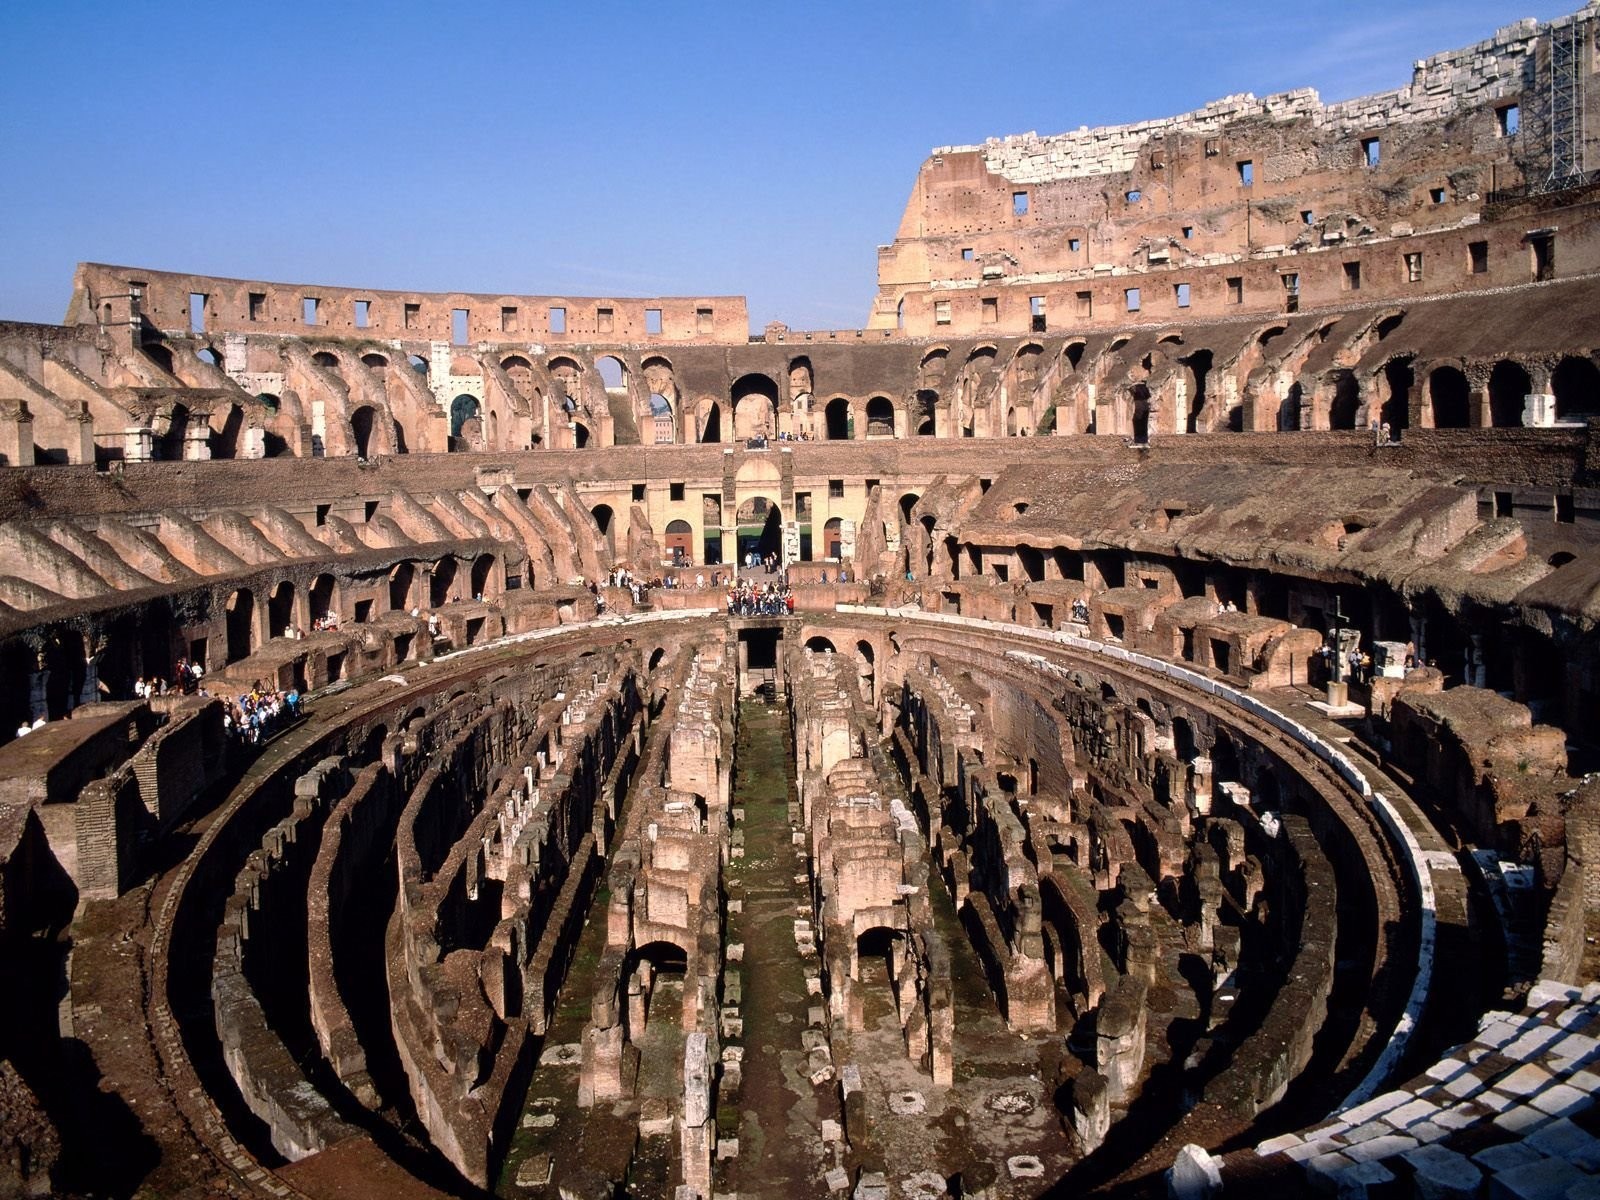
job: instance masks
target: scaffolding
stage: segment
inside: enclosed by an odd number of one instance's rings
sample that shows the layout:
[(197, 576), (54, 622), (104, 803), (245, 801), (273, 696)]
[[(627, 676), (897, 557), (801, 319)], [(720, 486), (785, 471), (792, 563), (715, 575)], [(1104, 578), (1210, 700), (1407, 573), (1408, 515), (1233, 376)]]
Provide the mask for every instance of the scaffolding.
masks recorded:
[(1585, 139), (1583, 54), (1589, 22), (1574, 19), (1564, 25), (1550, 29), (1550, 78), (1546, 122), (1548, 131), (1550, 168), (1545, 184), (1546, 190), (1557, 190), (1583, 183), (1585, 175)]

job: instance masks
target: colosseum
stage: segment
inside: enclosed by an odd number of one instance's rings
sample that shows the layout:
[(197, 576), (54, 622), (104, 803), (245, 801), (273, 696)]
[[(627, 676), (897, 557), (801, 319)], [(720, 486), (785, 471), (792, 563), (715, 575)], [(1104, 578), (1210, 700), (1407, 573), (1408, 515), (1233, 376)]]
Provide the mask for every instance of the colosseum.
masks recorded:
[(0, 1194), (117, 1197), (889, 1198), (1088, 1196), (1581, 1197), (1600, 1191), (1600, 303), (1600, 0), (1549, 24), (1526, 20), (1420, 62), (1397, 89), (1331, 105), (1312, 91), (1233, 96), (1161, 121), (937, 148), (920, 164), (861, 329), (751, 332), (743, 297), (436, 294), (210, 277), (152, 268), (79, 263), (63, 324), (0, 323)]

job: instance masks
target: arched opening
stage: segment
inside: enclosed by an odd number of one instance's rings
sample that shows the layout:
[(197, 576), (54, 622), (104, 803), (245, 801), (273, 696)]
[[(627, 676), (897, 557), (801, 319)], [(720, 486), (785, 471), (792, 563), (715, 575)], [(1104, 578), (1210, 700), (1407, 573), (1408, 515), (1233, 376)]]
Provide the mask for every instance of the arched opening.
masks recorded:
[(451, 602), (457, 598), (452, 595), (457, 569), (457, 562), (453, 557), (447, 556), (438, 561), (433, 568), (430, 581), (430, 605), (436, 608)]
[(1193, 726), (1188, 719), (1181, 717), (1174, 717), (1172, 721), (1174, 752), (1181, 761), (1190, 762), (1198, 755), (1197, 744)]
[(1006, 419), (1006, 435), (1012, 437), (1018, 436), (1019, 430), (1017, 411), (1015, 407), (1008, 407)]
[(429, 372), (429, 366), (426, 360), (415, 354), (407, 354), (407, 362), (411, 369), (419, 374), (426, 376)]
[(253, 653), (255, 641), (254, 618), (254, 597), (248, 589), (240, 589), (230, 595), (226, 607), (227, 662), (231, 664), (248, 657)]
[(814, 391), (814, 373), (810, 359), (806, 356), (798, 356), (791, 360), (788, 370), (789, 388), (791, 399), (798, 406), (798, 402), (803, 398), (809, 397)]
[(911, 422), (916, 436), (936, 436), (936, 409), (938, 397), (937, 392), (927, 389), (920, 389), (915, 393), (911, 418)]
[(1469, 385), (1464, 373), (1455, 367), (1445, 366), (1434, 369), (1429, 378), (1429, 393), (1434, 429), (1467, 428), (1470, 420)]
[(708, 443), (718, 443), (722, 441), (722, 434), (720, 426), (721, 416), (721, 406), (714, 400), (703, 400), (699, 411), (700, 429), (699, 441), (703, 444)]
[(920, 501), (920, 497), (914, 493), (906, 493), (900, 498), (899, 505), (903, 524), (910, 524), (912, 517), (912, 513), (916, 504)]
[(590, 444), (591, 435), (588, 426), (582, 422), (573, 422), (575, 448), (584, 449)]
[(899, 1009), (898, 977), (906, 958), (905, 934), (889, 927), (879, 926), (863, 931), (856, 940), (856, 959), (854, 977), (857, 986), (852, 989), (852, 1012), (848, 1015), (853, 1028), (871, 1028), (884, 1018), (897, 1014)]
[(295, 595), (293, 583), (285, 581), (278, 584), (270, 594), (268, 604), (268, 639), (283, 637), (289, 630), (293, 620), (293, 610)]
[(827, 402), (824, 409), (825, 435), (826, 440), (849, 440), (853, 431), (853, 422), (851, 418), (849, 401), (841, 396)]
[(762, 557), (771, 554), (782, 556), (782, 520), (780, 507), (764, 497), (757, 496), (746, 500), (739, 506), (736, 516), (739, 563), (744, 564), (752, 553)]
[(387, 357), (381, 354), (375, 353), (368, 353), (363, 355), (361, 359), (362, 363), (370, 368), (377, 369), (382, 369), (387, 367), (388, 363)]
[(652, 428), (647, 439), (655, 444), (671, 444), (675, 441), (673, 408), (667, 397), (659, 393), (651, 393), (648, 400)]
[(1019, 564), (1028, 582), (1042, 582), (1045, 577), (1043, 552), (1036, 548), (1023, 545), (1018, 545), (1015, 549)]
[(228, 405), (221, 425), (212, 431), (210, 439), (211, 456), (215, 459), (234, 459), (238, 454), (240, 434), (244, 424), (244, 411), (237, 405)]
[(1560, 361), (1552, 374), (1551, 385), (1555, 401), (1556, 419), (1561, 420), (1575, 419), (1579, 416), (1600, 412), (1600, 369), (1591, 359), (1569, 356)]
[(601, 377), (605, 390), (609, 393), (626, 393), (628, 372), (621, 360), (614, 356), (606, 355), (597, 359), (595, 364), (597, 372)]
[(336, 355), (327, 351), (319, 351), (314, 354), (312, 358), (313, 363), (319, 367), (337, 369), (339, 365), (339, 361)]
[(372, 438), (375, 410), (370, 406), (362, 405), (352, 413), (351, 422), (355, 451), (357, 457), (366, 458), (372, 451)]
[(480, 407), (477, 398), (469, 394), (460, 394), (453, 399), (450, 409), (450, 444), (449, 449), (453, 452), (467, 449), (481, 440), (479, 415)]
[(1303, 387), (1298, 381), (1292, 384), (1280, 402), (1277, 415), (1276, 426), (1279, 431), (1298, 431), (1301, 427), (1301, 417), (1303, 401)]
[(492, 408), (488, 411), (485, 429), (485, 449), (499, 449), (499, 417), (497, 411)]
[(415, 573), (414, 565), (409, 562), (402, 562), (393, 567), (389, 575), (389, 607), (391, 611), (405, 611), (412, 606), (412, 589)]
[(314, 624), (336, 615), (335, 600), (335, 580), (330, 574), (321, 574), (315, 578), (308, 592), (308, 602), (310, 619)]
[(823, 536), (824, 558), (837, 560), (842, 557), (842, 519), (836, 517), (828, 520), (824, 526)]
[(736, 439), (746, 439), (757, 436), (773, 437), (777, 430), (778, 387), (772, 379), (764, 375), (751, 373), (737, 379), (729, 392), (734, 408), (733, 415)]
[(688, 521), (681, 519), (674, 519), (667, 524), (665, 531), (665, 552), (673, 561), (676, 566), (693, 562), (694, 552), (692, 527)]
[(936, 525), (935, 518), (931, 515), (924, 515), (921, 519), (920, 524), (926, 534), (927, 540), (924, 568), (931, 575), (934, 567), (935, 545), (935, 531)]
[(1213, 352), (1208, 349), (1198, 349), (1191, 354), (1178, 360), (1188, 371), (1188, 411), (1186, 415), (1186, 432), (1198, 432), (1202, 409), (1206, 400), (1207, 380), (1213, 365)]
[(83, 695), (87, 674), (82, 635), (70, 629), (57, 629), (45, 647), (46, 693), (46, 715), (52, 720), (67, 717), (76, 706), (92, 698)]
[[(663, 1018), (682, 1018), (682, 994), (687, 973), (687, 954), (683, 948), (667, 941), (654, 941), (638, 947), (625, 958), (624, 986), (628, 996), (628, 1037), (635, 1042), (643, 1036), (650, 1021)], [(677, 1000), (677, 1005), (656, 1003), (658, 991), (664, 1001), (669, 998)], [(636, 991), (633, 985), (635, 979), (639, 985)]]
[(1361, 400), (1359, 384), (1353, 372), (1347, 369), (1336, 372), (1334, 376), (1334, 391), (1329, 410), (1329, 427), (1334, 430), (1355, 430)]
[(1524, 368), (1511, 360), (1502, 360), (1495, 365), (1488, 381), (1491, 423), (1495, 427), (1516, 427), (1522, 425), (1526, 398), (1532, 391), (1531, 377)]
[(1150, 391), (1144, 383), (1137, 383), (1132, 389), (1132, 429), (1133, 441), (1137, 444), (1148, 443), (1150, 435)]
[(867, 704), (874, 704), (876, 700), (875, 687), (875, 653), (872, 644), (863, 638), (856, 643), (856, 654), (863, 699)]
[(188, 408), (181, 404), (174, 404), (168, 417), (166, 431), (157, 436), (154, 447), (155, 458), (166, 461), (180, 461), (183, 457), (183, 453), (190, 417)]
[(887, 397), (875, 396), (868, 400), (866, 410), (868, 438), (881, 437), (891, 438), (895, 436), (894, 412), (892, 403)]
[(525, 399), (531, 398), (534, 390), (533, 372), (532, 363), (526, 357), (519, 355), (511, 355), (501, 360), (501, 369), (505, 372), (515, 391)]
[(649, 672), (653, 673), (664, 659), (665, 651), (663, 647), (657, 647), (651, 654), (648, 660), (647, 669)]
[(1408, 428), (1411, 391), (1415, 385), (1415, 376), (1412, 357), (1407, 356), (1388, 361), (1383, 368), (1387, 397), (1381, 409), (1380, 421), (1390, 427), (1391, 432), (1397, 432)]
[(815, 653), (824, 653), (831, 654), (836, 653), (835, 645), (828, 637), (817, 635), (808, 639), (805, 644), (806, 649)]
[(196, 358), (201, 362), (214, 367), (220, 365), (220, 358), (214, 349), (208, 346), (199, 348), (195, 354)]
[(609, 505), (602, 503), (592, 508), (591, 513), (609, 554), (614, 552), (613, 530), (614, 516), (613, 510)]
[(173, 371), (174, 363), (173, 354), (171, 348), (164, 344), (157, 342), (150, 342), (142, 346), (143, 353), (150, 361), (160, 369), (170, 375)]
[(474, 599), (479, 600), (491, 598), (499, 589), (495, 585), (495, 569), (499, 563), (493, 554), (482, 554), (474, 561), (471, 571), (470, 584)]

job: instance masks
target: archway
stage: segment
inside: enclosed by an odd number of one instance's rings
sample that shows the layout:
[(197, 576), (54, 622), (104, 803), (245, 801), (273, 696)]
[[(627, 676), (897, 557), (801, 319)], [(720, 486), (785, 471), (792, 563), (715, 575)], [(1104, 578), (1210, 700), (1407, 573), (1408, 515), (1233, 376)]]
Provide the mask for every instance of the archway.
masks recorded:
[(338, 369), (339, 361), (336, 355), (327, 351), (319, 351), (313, 355), (312, 360), (315, 366), (331, 369)]
[(285, 581), (278, 584), (269, 596), (268, 607), (268, 639), (283, 637), (287, 633), (293, 621), (293, 613), (295, 590), (291, 582)]
[(778, 387), (772, 379), (764, 375), (752, 373), (741, 377), (733, 384), (730, 393), (734, 408), (734, 430), (736, 439), (746, 439), (757, 436), (775, 436), (777, 429)]
[(1469, 384), (1463, 372), (1452, 366), (1444, 366), (1434, 369), (1429, 378), (1429, 393), (1434, 429), (1467, 428), (1470, 421)]
[(474, 561), (470, 575), (471, 591), (474, 599), (488, 599), (499, 590), (495, 585), (495, 568), (499, 564), (493, 554), (482, 554)]
[(780, 507), (765, 497), (757, 496), (746, 500), (739, 506), (736, 516), (737, 527), (738, 563), (744, 564), (752, 552), (762, 557), (771, 554), (782, 556), (782, 520)]
[(450, 451), (464, 450), (480, 441), (479, 401), (471, 394), (462, 394), (455, 397), (450, 407)]
[(415, 571), (414, 565), (409, 562), (402, 562), (393, 567), (389, 575), (389, 606), (391, 611), (405, 611), (412, 607), (411, 597)]
[(835, 517), (827, 521), (824, 526), (823, 539), (824, 557), (830, 559), (840, 559), (842, 555), (842, 518)]
[(1150, 393), (1146, 384), (1140, 383), (1135, 385), (1132, 390), (1132, 431), (1133, 441), (1137, 444), (1147, 444), (1150, 436)]
[(912, 513), (920, 498), (917, 494), (908, 492), (900, 498), (899, 505), (903, 524), (910, 524), (912, 519)]
[(875, 680), (875, 652), (871, 642), (861, 638), (856, 644), (856, 655), (863, 700), (869, 705), (876, 703)]
[(188, 408), (181, 404), (174, 404), (169, 414), (165, 433), (159, 435), (156, 440), (154, 450), (156, 459), (168, 461), (180, 461), (183, 457), (183, 453), (190, 417)]
[(586, 448), (589, 444), (591, 436), (588, 426), (582, 422), (575, 421), (573, 424), (575, 448)]
[(1301, 419), (1303, 400), (1303, 386), (1297, 381), (1290, 386), (1287, 392), (1280, 402), (1277, 415), (1276, 426), (1279, 431), (1298, 431), (1301, 427)]
[(388, 360), (386, 356), (376, 353), (366, 353), (361, 358), (361, 362), (368, 367), (376, 370), (380, 370), (386, 368), (388, 364)]
[(226, 605), (226, 622), (227, 662), (231, 664), (248, 657), (253, 652), (255, 641), (254, 618), (254, 597), (248, 589), (239, 589), (230, 595)]
[(936, 432), (936, 409), (938, 397), (937, 392), (922, 388), (915, 393), (912, 422), (916, 436), (934, 436)]
[(895, 437), (894, 409), (891, 401), (882, 395), (869, 398), (866, 407), (867, 428), (866, 433), (867, 438)]
[(1355, 430), (1361, 400), (1359, 383), (1352, 371), (1346, 369), (1336, 372), (1333, 379), (1334, 392), (1329, 411), (1329, 428), (1335, 430)]
[(335, 597), (335, 581), (332, 575), (322, 574), (315, 578), (308, 592), (308, 599), (310, 618), (313, 623), (336, 614)]
[(368, 457), (372, 449), (372, 436), (375, 411), (371, 406), (364, 405), (359, 407), (352, 413), (351, 422), (356, 456), (363, 458)]
[(1390, 427), (1391, 432), (1397, 432), (1408, 428), (1411, 391), (1415, 385), (1415, 376), (1412, 357), (1407, 356), (1385, 362), (1383, 369), (1388, 396), (1381, 408), (1380, 421)]
[(809, 638), (805, 644), (805, 648), (811, 652), (832, 654), (836, 653), (836, 647), (830, 639), (820, 634)]
[(625, 364), (616, 356), (606, 355), (596, 359), (595, 367), (602, 380), (605, 390), (609, 393), (626, 393), (628, 374)]
[(713, 399), (708, 398), (701, 401), (697, 409), (697, 418), (700, 428), (699, 440), (702, 444), (711, 443), (718, 443), (722, 441), (721, 421), (721, 405)]
[(692, 562), (694, 556), (692, 527), (688, 521), (681, 519), (674, 519), (667, 524), (665, 531), (665, 553), (678, 565)]
[(613, 531), (614, 514), (613, 510), (609, 505), (602, 503), (590, 510), (600, 534), (605, 543), (608, 555), (614, 554), (614, 544)]
[(237, 405), (229, 405), (226, 410), (226, 414), (220, 427), (213, 430), (210, 440), (211, 455), (215, 459), (232, 459), (237, 457), (240, 436), (244, 423), (244, 411)]
[(452, 601), (452, 592), (457, 570), (456, 560), (450, 556), (443, 557), (434, 565), (430, 582), (430, 604), (434, 607), (439, 607)]
[(501, 367), (511, 382), (514, 389), (525, 399), (531, 398), (534, 390), (533, 370), (531, 361), (522, 355), (511, 355), (501, 360)]
[(1579, 415), (1600, 412), (1600, 369), (1591, 359), (1569, 356), (1560, 361), (1552, 374), (1551, 386), (1555, 401), (1555, 413), (1558, 420), (1571, 420)]
[(1491, 423), (1494, 427), (1516, 427), (1522, 425), (1526, 398), (1533, 390), (1530, 375), (1520, 364), (1510, 360), (1502, 360), (1495, 365), (1489, 380), (1489, 392)]
[(829, 401), (824, 407), (824, 431), (826, 440), (849, 440), (853, 431), (849, 400), (840, 396)]

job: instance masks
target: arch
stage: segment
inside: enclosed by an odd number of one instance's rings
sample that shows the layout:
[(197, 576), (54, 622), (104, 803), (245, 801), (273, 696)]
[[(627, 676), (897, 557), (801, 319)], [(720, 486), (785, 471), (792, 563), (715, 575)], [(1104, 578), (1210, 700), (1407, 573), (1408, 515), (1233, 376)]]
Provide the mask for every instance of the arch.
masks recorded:
[(378, 353), (373, 352), (362, 355), (361, 362), (369, 368), (378, 369), (382, 369), (388, 367), (389, 361), (387, 357)]
[(853, 423), (850, 401), (844, 397), (836, 397), (828, 402), (824, 409), (824, 434), (826, 440), (848, 440), (853, 432)]
[(653, 428), (653, 444), (670, 444), (674, 442), (675, 422), (673, 408), (669, 399), (661, 393), (653, 392), (647, 397)]
[(1213, 365), (1214, 355), (1210, 349), (1201, 348), (1177, 360), (1187, 369), (1189, 410), (1186, 416), (1186, 432), (1199, 432), (1202, 410), (1206, 401), (1207, 380)]
[(1150, 392), (1148, 386), (1142, 382), (1134, 385), (1131, 391), (1132, 405), (1132, 431), (1133, 441), (1137, 444), (1148, 444), (1150, 437), (1150, 423), (1151, 413)]
[(827, 637), (820, 635), (816, 635), (809, 638), (804, 645), (807, 650), (817, 653), (825, 653), (832, 654), (836, 653), (836, 648), (833, 642)]
[(391, 611), (405, 611), (412, 607), (412, 589), (415, 576), (415, 565), (411, 562), (407, 561), (396, 564), (391, 570), (388, 577), (389, 597), (389, 607)]
[(458, 395), (452, 400), (450, 410), (450, 449), (454, 451), (467, 448), (462, 443), (478, 442), (480, 405), (476, 397), (470, 394), (463, 393)]
[(476, 558), (471, 569), (470, 580), (471, 595), (475, 598), (489, 598), (500, 590), (497, 584), (496, 569), (500, 563), (494, 554), (484, 553)]
[(590, 430), (584, 422), (573, 421), (575, 447), (580, 449), (588, 447), (591, 437)]
[(185, 405), (174, 403), (168, 415), (166, 432), (157, 435), (154, 448), (155, 457), (160, 460), (177, 461), (182, 459), (190, 417), (189, 410)]
[(600, 534), (606, 545), (608, 552), (613, 552), (614, 546), (613, 526), (614, 522), (614, 512), (610, 505), (602, 503), (590, 510)]
[(211, 456), (215, 459), (232, 459), (238, 456), (240, 437), (244, 424), (244, 411), (239, 405), (231, 404), (227, 406), (222, 424), (211, 432), (210, 439)]
[(1516, 427), (1522, 425), (1526, 398), (1533, 390), (1530, 375), (1521, 365), (1511, 360), (1503, 360), (1495, 364), (1488, 383), (1491, 424), (1495, 427)]
[(823, 558), (838, 559), (842, 557), (842, 518), (835, 517), (830, 519), (825, 523), (823, 533)]
[(676, 564), (692, 563), (694, 556), (693, 528), (687, 520), (679, 518), (671, 521), (666, 525), (664, 548), (666, 553)]
[(791, 359), (788, 366), (788, 377), (791, 400), (812, 394), (814, 390), (814, 369), (808, 356), (800, 355)]
[(936, 417), (938, 392), (924, 388), (916, 391), (909, 423), (914, 426), (913, 433), (917, 436), (934, 436), (936, 432)]
[(866, 417), (867, 423), (866, 434), (868, 438), (896, 436), (894, 407), (892, 403), (886, 396), (872, 396), (866, 404)]
[(1286, 394), (1280, 402), (1277, 417), (1276, 426), (1279, 431), (1298, 431), (1301, 427), (1301, 422), (1303, 399), (1303, 388), (1300, 382), (1296, 381), (1289, 388)]
[(358, 457), (365, 458), (373, 452), (372, 436), (376, 412), (371, 405), (362, 405), (351, 414), (351, 422), (355, 452)]
[(738, 562), (742, 564), (749, 553), (783, 555), (782, 518), (780, 506), (766, 496), (754, 496), (746, 499), (739, 505), (736, 516)]
[(625, 363), (615, 355), (603, 355), (595, 360), (595, 369), (600, 376), (607, 392), (626, 391), (628, 384), (628, 371)]
[(899, 505), (903, 524), (910, 524), (912, 519), (912, 513), (916, 505), (920, 500), (920, 496), (915, 493), (907, 492), (900, 498)]
[(1044, 557), (1043, 552), (1037, 548), (1019, 544), (1014, 548), (1019, 564), (1027, 581), (1037, 583), (1045, 579)]
[(1382, 367), (1388, 396), (1380, 410), (1380, 420), (1396, 432), (1408, 428), (1411, 392), (1415, 385), (1414, 356), (1404, 356), (1387, 361)]
[(1353, 371), (1342, 369), (1333, 374), (1334, 389), (1329, 410), (1329, 428), (1335, 430), (1354, 430), (1357, 426), (1357, 419), (1361, 403), (1361, 395), (1359, 383)]
[(925, 388), (936, 389), (942, 385), (948, 366), (949, 349), (941, 346), (929, 349), (923, 356), (919, 364), (919, 381)]
[(721, 405), (714, 397), (702, 397), (697, 403), (695, 409), (695, 420), (699, 432), (697, 440), (703, 444), (718, 443), (722, 441), (721, 418)]
[(325, 350), (314, 353), (312, 357), (313, 364), (319, 367), (337, 369), (339, 365), (339, 358), (334, 354)]
[(511, 354), (502, 359), (500, 365), (516, 392), (525, 399), (533, 398), (535, 391), (534, 382), (533, 365), (529, 359), (519, 354)]
[(414, 371), (425, 376), (429, 374), (429, 365), (427, 361), (421, 357), (413, 353), (407, 355), (407, 363)]
[(1470, 423), (1469, 383), (1461, 369), (1451, 366), (1441, 366), (1434, 369), (1429, 377), (1428, 385), (1433, 427), (1437, 429), (1452, 428), (1466, 428)]
[(1555, 400), (1555, 413), (1558, 420), (1571, 419), (1577, 415), (1600, 412), (1600, 369), (1592, 359), (1568, 355), (1559, 361), (1551, 376), (1551, 387)]
[(446, 555), (433, 565), (430, 580), (430, 606), (439, 607), (452, 601), (452, 589), (454, 585), (457, 571), (457, 563), (454, 557)]
[(979, 369), (987, 369), (993, 366), (997, 353), (997, 348), (992, 344), (985, 343), (974, 347), (968, 354), (966, 361), (969, 366), (973, 366)]
[(295, 589), (292, 582), (282, 581), (270, 593), (268, 601), (268, 622), (267, 635), (269, 639), (282, 637), (288, 632), (293, 622), (293, 615), (295, 596)]
[(736, 441), (759, 435), (772, 436), (777, 433), (777, 414), (779, 399), (778, 385), (769, 377), (758, 373), (749, 373), (736, 380), (729, 391), (733, 408), (734, 434)]
[(221, 358), (211, 346), (203, 346), (195, 351), (195, 355), (198, 360), (213, 367), (220, 366)]
[(1008, 406), (1006, 420), (1006, 435), (1012, 437), (1018, 436), (1019, 428), (1016, 406)]
[(253, 594), (249, 589), (238, 589), (229, 596), (226, 605), (226, 662), (230, 664), (249, 657), (255, 649), (255, 606)]
[(331, 574), (324, 573), (318, 575), (313, 581), (308, 591), (308, 603), (310, 620), (315, 622), (322, 618), (338, 615), (337, 608), (336, 581)]
[(665, 648), (657, 646), (651, 654), (648, 660), (647, 667), (647, 671), (654, 672), (663, 660), (665, 655)]

